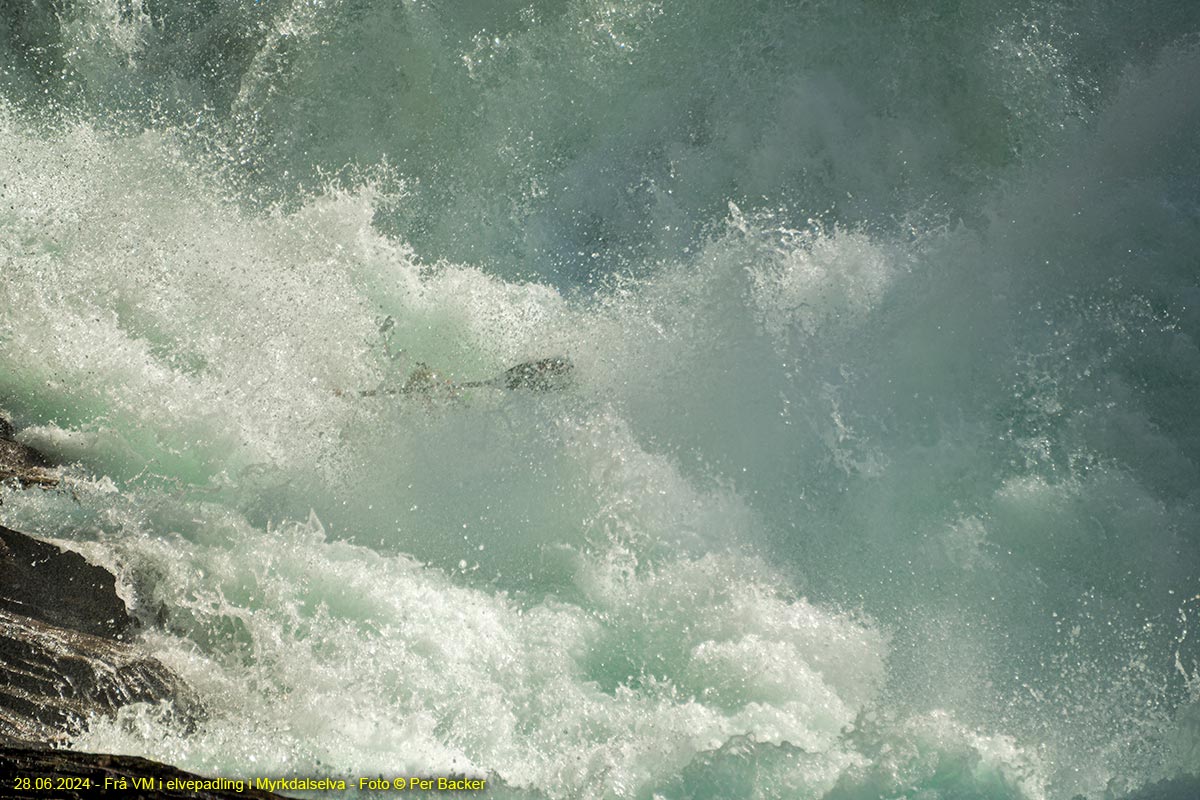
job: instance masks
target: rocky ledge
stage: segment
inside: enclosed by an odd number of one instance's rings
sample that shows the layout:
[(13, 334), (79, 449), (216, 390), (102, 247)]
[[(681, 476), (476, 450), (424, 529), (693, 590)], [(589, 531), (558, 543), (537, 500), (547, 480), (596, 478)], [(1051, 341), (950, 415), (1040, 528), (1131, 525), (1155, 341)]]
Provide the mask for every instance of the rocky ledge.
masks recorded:
[(57, 743), (70, 735), (92, 715), (109, 715), (128, 703), (178, 699), (183, 695), (180, 684), (160, 663), (144, 654), (129, 641), (134, 623), (115, 591), (113, 575), (89, 563), (79, 555), (0, 526), (0, 743), (36, 746)]
[(51, 487), (57, 485), (58, 480), (50, 470), (51, 464), (41, 453), (15, 440), (14, 428), (6, 418), (0, 416), (0, 482), (15, 482), (19, 487), (34, 486)]
[[(64, 798), (103, 796), (138, 798), (180, 798), (275, 797), (267, 793), (227, 791), (202, 778), (140, 758), (49, 749), (68, 741), (92, 717), (113, 715), (121, 707), (132, 703), (169, 701), (185, 717), (195, 717), (197, 708), (180, 681), (133, 642), (136, 624), (116, 590), (114, 576), (75, 553), (0, 525), (0, 798), (19, 797)], [(0, 490), (57, 484), (47, 458), (13, 439), (12, 426), (0, 416)]]

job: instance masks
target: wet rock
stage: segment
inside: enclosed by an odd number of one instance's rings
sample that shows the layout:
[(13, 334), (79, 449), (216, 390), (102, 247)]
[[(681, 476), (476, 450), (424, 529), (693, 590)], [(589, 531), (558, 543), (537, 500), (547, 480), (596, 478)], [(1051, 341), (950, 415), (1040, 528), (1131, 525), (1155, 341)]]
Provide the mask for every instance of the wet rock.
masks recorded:
[[(244, 782), (239, 792), (236, 783), (202, 777), (146, 759), (128, 756), (82, 753), (63, 750), (49, 750), (0, 747), (0, 798), (55, 798), (59, 800), (80, 800), (99, 797), (129, 800), (230, 800), (237, 798), (256, 800), (284, 800), (280, 795), (256, 790)], [(18, 789), (26, 780), (31, 788), (27, 791)], [(46, 785), (49, 789), (33, 788)]]
[[(0, 798), (25, 797), (231, 798), (236, 797), (273, 798), (278, 796), (244, 787), (245, 791), (204, 788), (203, 778), (141, 758), (43, 749), (64, 742), (93, 716), (110, 714), (130, 703), (172, 701), (176, 713), (189, 720), (200, 710), (181, 684), (161, 663), (145, 654), (130, 640), (135, 624), (115, 589), (115, 576), (80, 555), (0, 526)], [(47, 469), (51, 463), (38, 452), (14, 440), (13, 425), (0, 416), (0, 482), (49, 487), (59, 482)], [(170, 789), (172, 778), (180, 788)]]
[(192, 706), (180, 682), (160, 663), (142, 652), (128, 640), (134, 623), (115, 590), (115, 578), (105, 570), (90, 564), (80, 556), (0, 526), (0, 744), (39, 745), (61, 742), (79, 729), (92, 715), (109, 715), (129, 703), (173, 700), (180, 714), (190, 715)]
[(0, 609), (54, 626), (71, 629), (91, 635), (120, 639), (132, 628), (133, 622), (124, 603), (116, 593), (114, 576), (106, 570), (90, 563), (80, 555), (0, 526)]
[(22, 487), (31, 486), (51, 487), (58, 484), (58, 479), (48, 470), (52, 465), (41, 453), (15, 440), (15, 431), (8, 420), (0, 415), (0, 482), (14, 481)]
[(92, 715), (113, 714), (119, 707), (136, 702), (155, 702), (178, 695), (176, 679), (158, 662), (141, 654), (127, 643), (44, 624), (0, 609), (0, 740), (32, 744), (59, 740), (73, 732)]

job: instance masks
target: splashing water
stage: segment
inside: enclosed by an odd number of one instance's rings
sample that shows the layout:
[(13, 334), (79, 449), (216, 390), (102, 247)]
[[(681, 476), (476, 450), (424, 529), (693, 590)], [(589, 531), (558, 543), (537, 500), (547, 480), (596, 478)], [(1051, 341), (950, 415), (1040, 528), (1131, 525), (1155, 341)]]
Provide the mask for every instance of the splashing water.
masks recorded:
[[(1200, 10), (1192, 4), (939, 3), (495, 2), (467, 8), (361, 0), (184, 3), (95, 1), (4, 9), (9, 32), (0, 49), (0, 401), (28, 442), (64, 464), (69, 491), (5, 493), (0, 523), (64, 542), (117, 572), (126, 601), (147, 622), (140, 643), (186, 680), (206, 709), (195, 721), (143, 704), (91, 723), (74, 747), (141, 754), (212, 775), (468, 774), (490, 777), (491, 796), (627, 798), (1005, 798), (1019, 800), (1138, 797), (1157, 781), (1200, 781), (1200, 655), (1193, 630), (1200, 580), (1200, 178)], [(475, 388), (447, 397), (358, 396), (358, 390), (400, 386), (419, 362), (458, 382), (484, 380), (521, 361), (563, 354), (576, 364), (571, 387), (550, 393)]]

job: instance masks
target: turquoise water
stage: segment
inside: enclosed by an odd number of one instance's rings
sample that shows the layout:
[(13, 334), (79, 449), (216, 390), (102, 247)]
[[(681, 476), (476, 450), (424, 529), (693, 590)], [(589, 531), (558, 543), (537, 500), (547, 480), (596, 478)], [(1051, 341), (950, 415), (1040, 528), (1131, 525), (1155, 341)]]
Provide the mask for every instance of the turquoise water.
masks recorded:
[[(188, 721), (164, 707), (134, 706), (88, 725), (75, 747), (141, 754), (207, 774), (317, 777), (462, 773), (488, 777), (495, 798), (1110, 799), (1168, 779), (1200, 782), (1200, 404), (1200, 8), (1193, 3), (713, 2), (507, 2), (65, 0), (4, 7), (0, 52), (0, 401), (27, 441), (65, 464), (65, 491), (5, 493), (0, 523), (65, 542), (112, 569), (145, 625), (140, 642), (185, 679), (205, 712)], [(520, 361), (562, 353), (576, 364), (574, 385), (559, 393), (470, 389), (458, 397), (360, 397), (336, 391), (398, 387), (419, 362), (459, 381), (487, 378)]]

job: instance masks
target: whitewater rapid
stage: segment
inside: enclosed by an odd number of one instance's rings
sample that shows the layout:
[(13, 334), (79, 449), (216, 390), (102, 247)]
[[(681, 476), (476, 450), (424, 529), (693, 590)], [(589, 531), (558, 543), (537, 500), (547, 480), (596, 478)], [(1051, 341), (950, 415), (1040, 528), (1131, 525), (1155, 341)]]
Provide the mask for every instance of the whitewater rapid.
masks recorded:
[[(1165, 2), (1132, 27), (1130, 12), (1096, 4), (1089, 15), (1047, 2), (976, 11), (927, 2), (904, 12), (871, 4), (700, 4), (691, 12), (650, 2), (497, 4), (455, 10), (386, 2), (133, 4), (97, 0), (54, 11), (4, 11), (15, 33), (0, 62), (0, 403), (30, 443), (63, 464), (64, 491), (5, 493), (0, 524), (60, 541), (117, 573), (122, 595), (145, 624), (140, 643), (185, 680), (206, 711), (196, 720), (143, 704), (89, 724), (73, 747), (144, 755), (211, 776), (458, 774), (486, 778), (495, 797), (1113, 798), (1163, 779), (1194, 779), (1200, 744), (1200, 670), (1192, 621), (1200, 610), (1200, 283), (1200, 97), (1195, 13)], [(562, 354), (576, 363), (574, 385), (556, 393), (471, 389), (458, 398), (357, 397), (358, 390), (399, 386), (421, 362), (460, 382), (487, 378), (520, 361)]]

